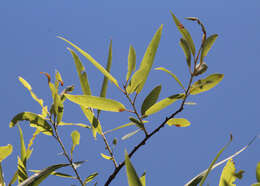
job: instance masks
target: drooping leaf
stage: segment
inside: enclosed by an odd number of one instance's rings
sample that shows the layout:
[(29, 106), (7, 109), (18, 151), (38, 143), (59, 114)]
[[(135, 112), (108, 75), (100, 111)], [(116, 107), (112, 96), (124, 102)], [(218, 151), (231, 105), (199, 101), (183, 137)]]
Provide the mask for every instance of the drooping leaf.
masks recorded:
[(230, 159), (226, 164), (222, 171), (221, 178), (220, 176), (219, 186), (236, 186), (236, 184), (234, 184), (235, 180), (236, 180), (235, 173), (236, 170), (235, 165), (232, 159)]
[(155, 57), (157, 49), (159, 45), (162, 31), (163, 25), (161, 25), (159, 29), (158, 29), (153, 37), (152, 41), (149, 44), (147, 48), (141, 63), (139, 69), (134, 73), (132, 77), (129, 85), (127, 88), (127, 92), (130, 94), (134, 92), (135, 91), (138, 93), (140, 93), (148, 77), (150, 71), (154, 62)]
[(34, 113), (28, 112), (24, 112), (17, 114), (11, 121), (9, 125), (10, 128), (14, 127), (19, 121), (24, 121), (24, 120), (28, 121), (32, 124), (36, 125), (40, 128), (45, 132), (50, 132), (48, 133), (53, 134), (53, 132), (52, 128), (48, 122), (43, 118), (39, 115)]
[(187, 119), (183, 118), (173, 118), (169, 120), (168, 119), (167, 124), (170, 126), (175, 125), (177, 127), (187, 127), (191, 124), (190, 123)]
[(74, 130), (71, 134), (71, 136), (73, 144), (71, 148), (71, 154), (72, 154), (77, 144), (78, 146), (80, 142), (80, 133), (76, 130)]
[(154, 70), (161, 70), (171, 75), (177, 82), (182, 88), (185, 92), (185, 89), (183, 85), (176, 75), (174, 74), (170, 71), (162, 67), (159, 67)]
[(90, 129), (92, 127), (90, 126), (85, 124), (79, 123), (69, 123), (61, 122), (60, 121), (59, 126), (77, 126)]
[[(106, 134), (117, 130), (122, 128), (135, 125), (135, 123), (131, 122), (120, 126), (113, 129), (107, 130), (109, 131), (105, 131), (104, 134)], [(143, 123), (147, 123), (149, 121), (143, 120)]]
[[(18, 185), (19, 186), (25, 186), (29, 185), (32, 186), (36, 186), (38, 185), (45, 179), (50, 175), (51, 175), (52, 172), (58, 169), (63, 167), (70, 166), (70, 164), (55, 164), (57, 165), (53, 165), (46, 168), (42, 170), (41, 171), (34, 174), (28, 178)], [(79, 165), (85, 162), (86, 161), (78, 161), (80, 162), (75, 162), (72, 164)]]
[(209, 51), (214, 43), (218, 36), (217, 34), (214, 34), (212, 35), (206, 39), (206, 40), (203, 45), (201, 53), (201, 57), (200, 61), (202, 62), (204, 58), (205, 57), (206, 57)]
[(204, 183), (208, 175), (212, 169), (214, 165), (219, 157), (223, 152), (229, 145), (232, 141), (232, 135), (230, 135), (230, 139), (226, 145), (220, 150), (214, 159), (211, 163), (207, 171), (203, 177), (200, 182), (200, 185), (198, 186), (202, 186)]
[(13, 150), (13, 146), (10, 144), (6, 145), (8, 146), (0, 146), (0, 163), (11, 154)]
[(21, 155), (21, 159), (23, 162), (26, 161), (26, 154), (27, 156), (26, 151), (26, 147), (24, 141), (23, 133), (22, 130), (19, 125), (18, 125), (20, 137), (20, 141)]
[(126, 110), (125, 106), (121, 103), (114, 100), (100, 97), (93, 96), (87, 95), (75, 95), (65, 94), (66, 97), (71, 101), (84, 107), (90, 107), (96, 109), (107, 111), (116, 112), (121, 112)]
[(84, 51), (74, 44), (62, 37), (57, 37), (65, 41), (71, 45), (72, 46), (85, 57), (105, 76), (113, 83), (118, 87), (119, 87), (118, 83), (116, 79), (101, 65), (92, 57), (86, 52)]
[(186, 40), (189, 47), (194, 57), (195, 55), (195, 46), (191, 36), (187, 29), (184, 28), (184, 27), (174, 14), (171, 11), (171, 14), (176, 25), (178, 29), (182, 35), (185, 40)]
[(259, 183), (260, 183), (260, 162), (258, 162), (256, 169), (256, 178)]
[(141, 114), (144, 115), (144, 114), (151, 106), (155, 104), (158, 99), (158, 98), (160, 94), (161, 89), (161, 85), (159, 85), (155, 87), (147, 96), (144, 100), (141, 107)]
[(190, 68), (191, 66), (191, 54), (189, 46), (186, 40), (182, 38), (181, 37), (179, 44), (180, 42), (180, 45), (184, 52), (186, 59), (187, 64)]
[(195, 95), (200, 93), (203, 92), (207, 91), (213, 88), (219, 83), (221, 82), (224, 76), (224, 74), (213, 74), (209, 76), (204, 79), (201, 79), (196, 82), (191, 86), (190, 93), (191, 95)]
[(84, 181), (84, 185), (85, 185), (94, 179), (98, 174), (96, 171), (95, 173), (93, 173), (87, 177)]
[(141, 177), (140, 176), (140, 181), (142, 184), (142, 186), (146, 186), (146, 173), (145, 171)]
[[(50, 175), (54, 175), (60, 177), (66, 178), (77, 179), (77, 177), (69, 175), (69, 174), (59, 172), (53, 171), (53, 173), (52, 171)], [(28, 170), (31, 172), (37, 173), (41, 172), (41, 170)]]
[(103, 158), (108, 160), (112, 160), (112, 157), (104, 154), (102, 153), (99, 154), (103, 157)]
[(183, 99), (185, 96), (185, 94), (177, 94), (170, 96), (158, 102), (153, 105), (145, 112), (144, 116), (147, 116), (155, 113), (163, 109), (172, 104), (178, 100)]
[(125, 163), (127, 175), (128, 181), (129, 186), (142, 186), (142, 184), (137, 174), (135, 169), (132, 164), (128, 155), (127, 151), (125, 149)]
[(138, 128), (140, 129), (138, 129), (125, 135), (120, 139), (125, 140), (131, 137), (143, 129)]
[(126, 81), (128, 81), (130, 77), (135, 70), (136, 66), (136, 54), (135, 50), (132, 45), (130, 45), (128, 57), (128, 70), (126, 78)]

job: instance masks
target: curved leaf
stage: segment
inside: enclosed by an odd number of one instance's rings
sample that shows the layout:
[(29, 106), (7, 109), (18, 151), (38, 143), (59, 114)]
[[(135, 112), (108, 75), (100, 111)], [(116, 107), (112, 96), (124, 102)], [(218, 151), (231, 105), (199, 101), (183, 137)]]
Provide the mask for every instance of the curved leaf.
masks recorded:
[(116, 112), (121, 112), (126, 110), (125, 106), (121, 103), (114, 100), (100, 97), (93, 96), (87, 95), (75, 95), (65, 94), (66, 97), (71, 101), (82, 106), (86, 107), (90, 107), (96, 109), (107, 111)]
[(23, 162), (26, 158), (26, 147), (24, 141), (23, 133), (22, 130), (19, 125), (18, 125), (20, 137), (20, 141), (21, 155), (21, 159)]
[(213, 88), (219, 83), (221, 82), (224, 76), (224, 74), (213, 74), (209, 76), (204, 79), (199, 80), (192, 85), (190, 90), (190, 94), (193, 95), (199, 94), (199, 93), (207, 91)]
[(260, 183), (260, 162), (258, 162), (256, 169), (256, 178), (259, 183)]
[(71, 136), (73, 144), (71, 148), (71, 154), (72, 154), (77, 144), (78, 146), (80, 142), (80, 133), (76, 130), (74, 130), (71, 134)]
[(155, 57), (156, 52), (159, 45), (162, 31), (163, 26), (162, 24), (158, 30), (157, 30), (147, 48), (141, 63), (139, 69), (134, 73), (129, 85), (127, 88), (127, 92), (130, 94), (134, 91), (136, 91), (138, 93), (140, 93), (148, 77), (150, 71), (152, 67)]
[(103, 157), (103, 158), (108, 160), (112, 160), (112, 157), (104, 154), (102, 153), (99, 154)]
[(183, 85), (176, 75), (174, 74), (170, 71), (165, 68), (161, 67), (157, 67), (159, 68), (155, 68), (155, 70), (161, 70), (165, 72), (166, 72), (172, 76), (182, 88), (185, 92), (186, 91)]
[[(60, 177), (66, 178), (77, 179), (77, 177), (69, 175), (69, 174), (58, 172), (54, 171), (50, 174), (53, 175)], [(31, 172), (38, 173), (42, 170), (29, 170)]]
[(195, 55), (195, 46), (191, 36), (187, 29), (184, 28), (184, 27), (174, 14), (171, 11), (171, 14), (176, 25), (178, 29), (182, 35), (185, 40), (186, 40), (193, 55), (194, 57)]
[(84, 180), (84, 185), (85, 185), (94, 179), (98, 174), (96, 171), (95, 173), (93, 173)]
[(11, 154), (13, 150), (13, 146), (10, 144), (6, 145), (8, 146), (0, 146), (0, 163)]
[(128, 182), (129, 186), (142, 186), (142, 184), (137, 174), (135, 169), (130, 161), (129, 157), (126, 150), (125, 151), (125, 161), (126, 169), (128, 180)]
[(203, 45), (201, 53), (201, 62), (203, 61), (204, 57), (206, 57), (209, 51), (214, 43), (218, 36), (217, 34), (214, 34), (212, 35), (206, 39), (206, 40)]
[(236, 179), (237, 178), (233, 175), (235, 175), (235, 171), (236, 171), (235, 165), (232, 159), (230, 159), (226, 164), (222, 171), (221, 178), (220, 176), (219, 186), (237, 186), (234, 183)]
[(147, 110), (153, 105), (155, 104), (158, 99), (158, 98), (160, 94), (161, 89), (161, 85), (159, 85), (155, 87), (147, 96), (144, 100), (141, 107), (141, 113), (143, 116), (146, 111)]
[(28, 112), (24, 112), (17, 114), (11, 121), (9, 125), (10, 128), (14, 127), (19, 121), (24, 121), (24, 120), (28, 121), (32, 124), (37, 126), (41, 128), (43, 132), (50, 132), (48, 133), (53, 134), (53, 132), (52, 128), (48, 122), (43, 118), (39, 115), (34, 113)]
[(191, 54), (189, 46), (186, 40), (182, 38), (181, 37), (179, 44), (180, 42), (180, 45), (183, 50), (186, 57), (186, 61), (188, 66), (191, 67)]
[(153, 105), (145, 112), (144, 116), (147, 116), (155, 113), (163, 109), (172, 104), (178, 100), (183, 99), (185, 96), (185, 94), (177, 94), (170, 96), (158, 102)]
[(57, 37), (65, 41), (75, 48), (79, 52), (85, 57), (105, 76), (113, 83), (118, 87), (119, 87), (118, 83), (116, 79), (101, 65), (93, 58), (86, 52), (81, 49), (77, 46), (71, 42), (62, 37), (58, 37), (60, 36)]
[(187, 119), (183, 118), (173, 118), (169, 120), (168, 119), (167, 124), (170, 126), (175, 125), (177, 127), (187, 127), (191, 124), (190, 123)]
[(132, 74), (133, 71), (134, 73), (136, 66), (136, 54), (135, 50), (132, 45), (130, 45), (128, 57), (128, 70), (127, 74), (126, 79), (127, 82)]

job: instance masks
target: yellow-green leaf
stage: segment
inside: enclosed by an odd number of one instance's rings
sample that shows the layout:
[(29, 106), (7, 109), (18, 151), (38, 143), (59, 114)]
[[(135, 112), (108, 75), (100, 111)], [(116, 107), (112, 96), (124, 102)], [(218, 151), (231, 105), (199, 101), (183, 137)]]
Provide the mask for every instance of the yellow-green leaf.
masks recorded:
[(112, 160), (112, 157), (104, 154), (102, 153), (99, 154), (103, 157), (103, 158), (108, 160)]
[(127, 88), (127, 92), (130, 94), (134, 92), (132, 91), (136, 91), (138, 93), (140, 93), (148, 77), (150, 71), (154, 62), (155, 57), (157, 49), (159, 45), (162, 32), (163, 25), (162, 24), (158, 30), (157, 30), (147, 48), (141, 63), (139, 68), (133, 75), (129, 85)]
[(199, 94), (199, 93), (207, 91), (213, 88), (219, 83), (221, 82), (224, 77), (224, 74), (213, 74), (209, 76), (204, 79), (199, 80), (192, 85), (190, 90), (190, 94), (193, 95)]
[(85, 128), (89, 128), (88, 129), (92, 127), (90, 126), (85, 124), (79, 123), (69, 123), (61, 122), (60, 121), (59, 126), (77, 126)]
[(153, 105), (145, 112), (144, 116), (147, 116), (155, 113), (163, 109), (172, 104), (178, 100), (183, 99), (185, 96), (185, 94), (177, 94), (170, 96), (158, 102)]
[(187, 119), (183, 118), (173, 118), (169, 120), (168, 119), (167, 124), (170, 126), (175, 125), (177, 127), (187, 127), (191, 124), (190, 123)]
[(98, 174), (96, 171), (95, 173), (93, 173), (84, 180), (84, 185), (85, 185), (94, 179)]
[(142, 129), (144, 129), (144, 124), (140, 121), (133, 117), (129, 117), (129, 120), (133, 122), (134, 124), (135, 122), (135, 125)]
[(101, 65), (91, 56), (86, 52), (84, 51), (74, 44), (62, 37), (57, 37), (65, 41), (75, 48), (78, 51), (85, 57), (105, 76), (113, 83), (118, 87), (119, 87), (118, 83), (116, 79)]
[(136, 54), (135, 50), (132, 45), (130, 45), (128, 57), (128, 70), (127, 74), (126, 79), (127, 82), (132, 74), (133, 71), (134, 73), (136, 66)]
[(27, 156), (26, 151), (26, 147), (24, 141), (23, 133), (22, 130), (19, 125), (18, 125), (20, 137), (20, 141), (21, 155), (21, 159), (23, 162), (26, 158), (26, 154)]
[(116, 112), (121, 112), (126, 110), (125, 106), (121, 103), (117, 101), (110, 99), (99, 97), (87, 95), (75, 95), (65, 94), (66, 97), (71, 101), (84, 107), (90, 107), (96, 109), (107, 111)]
[(59, 71), (57, 70), (56, 69), (55, 80), (55, 85), (57, 89), (60, 83), (61, 86), (63, 86), (64, 83), (63, 83), (61, 75)]
[(19, 156), (18, 157), (18, 182), (20, 183), (27, 179), (28, 178), (27, 169), (26, 171), (26, 166), (22, 160), (21, 160)]
[(146, 172), (144, 172), (142, 176), (141, 175), (140, 180), (142, 184), (142, 186), (146, 186)]
[(132, 164), (128, 155), (127, 151), (125, 149), (125, 162), (127, 175), (128, 181), (129, 186), (142, 186), (142, 184), (137, 174), (135, 169)]
[(53, 131), (51, 130), (46, 130), (46, 128), (44, 126), (33, 123), (30, 123), (30, 127), (36, 128), (37, 130), (46, 135), (51, 136), (53, 135)]
[[(50, 173), (52, 174), (50, 175), (54, 175), (60, 177), (66, 178), (77, 179), (77, 177), (69, 175), (70, 174), (67, 174), (59, 172), (54, 171)], [(31, 172), (38, 173), (42, 170), (29, 170)]]
[(139, 128), (139, 129), (136, 130), (125, 135), (120, 139), (125, 140), (131, 137), (136, 134), (140, 131), (143, 130)]
[(195, 46), (191, 36), (187, 29), (184, 28), (184, 27), (174, 14), (171, 11), (171, 14), (176, 25), (178, 29), (182, 35), (185, 40), (186, 40), (193, 55), (194, 57), (195, 55)]
[(260, 162), (258, 162), (256, 169), (256, 178), (259, 183), (260, 183)]
[(73, 144), (71, 148), (71, 154), (72, 154), (74, 150), (76, 145), (79, 145), (80, 141), (80, 133), (76, 130), (74, 130), (71, 134), (71, 136)]
[(0, 146), (0, 163), (11, 154), (13, 150), (13, 146), (10, 144), (6, 145), (8, 146)]
[(167, 69), (163, 67), (157, 67), (159, 68), (155, 68), (155, 70), (161, 70), (171, 75), (177, 82), (182, 88), (185, 92), (185, 89), (183, 85), (176, 75), (172, 73), (172, 72)]
[(226, 164), (222, 171), (221, 178), (220, 176), (219, 186), (236, 186), (236, 184), (234, 184), (234, 183), (236, 179), (236, 177), (234, 175), (236, 170), (235, 165), (232, 159), (230, 159)]
[(212, 35), (206, 39), (206, 40), (203, 45), (201, 53), (201, 57), (200, 61), (202, 62), (204, 58), (205, 57), (206, 57), (209, 51), (214, 43), (218, 36), (217, 34), (214, 34)]
[[(107, 131), (104, 132), (104, 134), (106, 134), (117, 130), (122, 128), (135, 125), (135, 123), (131, 122), (128, 123), (123, 125), (122, 125), (113, 129), (111, 129)], [(147, 123), (149, 121), (143, 120), (143, 123)]]
[(189, 46), (186, 40), (182, 38), (180, 40), (180, 45), (184, 52), (186, 59), (187, 64), (190, 68), (191, 66), (191, 54)]
[(5, 183), (3, 175), (2, 166), (0, 161), (0, 184), (1, 186), (5, 186)]

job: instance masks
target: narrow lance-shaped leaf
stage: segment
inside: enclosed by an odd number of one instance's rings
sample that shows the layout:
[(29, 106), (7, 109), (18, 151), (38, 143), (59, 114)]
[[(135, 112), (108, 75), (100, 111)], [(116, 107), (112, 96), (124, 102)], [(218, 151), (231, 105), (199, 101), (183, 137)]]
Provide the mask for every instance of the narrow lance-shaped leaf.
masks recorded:
[(91, 95), (91, 91), (87, 76), (84, 66), (83, 67), (82, 63), (77, 55), (72, 49), (68, 48), (67, 48), (71, 53), (73, 57), (76, 68), (80, 82), (82, 91), (83, 91), (83, 94), (87, 95)]
[(104, 154), (102, 153), (99, 154), (103, 157), (103, 158), (108, 160), (112, 160), (112, 157)]
[(171, 14), (178, 29), (182, 35), (185, 40), (186, 40), (193, 55), (194, 57), (195, 55), (195, 46), (191, 36), (187, 29), (184, 28), (184, 27), (174, 14), (171, 11)]
[(95, 173), (93, 173), (87, 177), (84, 181), (84, 185), (85, 185), (94, 179), (98, 174), (96, 171)]
[(144, 115), (144, 114), (151, 106), (155, 104), (158, 99), (159, 96), (161, 91), (161, 85), (159, 85), (155, 87), (147, 96), (144, 100), (141, 107), (141, 114)]
[(140, 180), (142, 184), (142, 186), (146, 186), (146, 172), (144, 172), (142, 176), (141, 175)]
[[(58, 172), (54, 171), (50, 174), (53, 175), (60, 177), (66, 178), (77, 179), (77, 177), (69, 175), (69, 174)], [(41, 172), (41, 170), (28, 170), (31, 172), (37, 173)]]
[(57, 89), (60, 83), (61, 86), (63, 86), (63, 84), (64, 84), (60, 73), (57, 69), (56, 71), (55, 78), (55, 85)]
[(260, 162), (258, 162), (256, 169), (256, 178), (259, 183), (260, 183)]
[(183, 85), (176, 75), (172, 73), (172, 72), (167, 69), (163, 67), (157, 67), (159, 68), (155, 68), (155, 70), (161, 70), (171, 75), (182, 88), (185, 92), (186, 91)]
[(27, 169), (26, 171), (26, 166), (22, 160), (21, 160), (19, 156), (18, 157), (18, 182), (20, 183), (27, 179), (28, 178)]
[(78, 146), (80, 142), (80, 133), (76, 130), (74, 130), (71, 134), (71, 136), (73, 144), (71, 148), (71, 156), (73, 152), (77, 144)]
[(28, 112), (23, 112), (18, 114), (11, 120), (11, 121), (9, 125), (10, 128), (14, 127), (19, 121), (23, 121), (25, 120), (30, 122), (30, 123), (35, 125), (41, 128), (43, 132), (44, 131), (50, 133), (48, 134), (53, 134), (53, 132), (52, 128), (48, 122), (43, 118), (39, 115), (34, 113)]
[(0, 161), (0, 184), (1, 186), (5, 186), (5, 183), (3, 175), (2, 166)]
[(199, 94), (199, 93), (207, 91), (213, 88), (219, 83), (221, 82), (224, 77), (224, 74), (213, 74), (209, 76), (204, 79), (199, 80), (192, 85), (190, 90), (190, 94), (193, 95)]
[(57, 37), (65, 41), (75, 48), (77, 50), (92, 63), (97, 69), (113, 83), (118, 87), (119, 87), (118, 83), (116, 79), (101, 65), (92, 57), (86, 52), (84, 51), (74, 44), (62, 37)]
[(77, 126), (90, 129), (92, 127), (90, 126), (85, 124), (79, 123), (69, 123), (61, 122), (60, 121), (59, 126)]
[(8, 146), (0, 146), (0, 163), (11, 154), (13, 150), (13, 146), (10, 144), (6, 145)]
[[(109, 131), (105, 131), (104, 134), (106, 134), (117, 130), (122, 128), (135, 125), (135, 123), (131, 122), (120, 126), (113, 129), (107, 130)], [(143, 120), (143, 123), (147, 123), (149, 121)]]
[(183, 118), (173, 118), (169, 120), (168, 119), (167, 124), (170, 126), (175, 125), (177, 127), (187, 127), (191, 124), (190, 123), (187, 119)]
[(202, 62), (204, 58), (205, 57), (206, 57), (209, 51), (214, 43), (218, 36), (217, 34), (214, 34), (212, 35), (206, 39), (206, 41), (204, 43), (202, 48), (200, 61)]
[(142, 129), (144, 129), (144, 124), (140, 121), (133, 117), (129, 117), (129, 120), (133, 122), (134, 124), (135, 122), (135, 125)]
[(220, 176), (219, 186), (235, 186), (234, 181), (235, 183), (236, 178), (235, 176), (235, 172), (236, 170), (235, 165), (232, 159), (230, 159), (226, 164), (222, 171), (221, 178)]
[(19, 125), (18, 125), (20, 137), (20, 141), (21, 155), (21, 160), (24, 162), (26, 162), (26, 147), (24, 141), (23, 133), (22, 130)]
[(170, 96), (158, 102), (153, 105), (145, 112), (144, 116), (147, 116), (155, 113), (163, 109), (172, 104), (178, 100), (183, 99), (185, 96), (185, 94), (177, 94)]
[(140, 93), (148, 77), (150, 71), (154, 62), (155, 57), (157, 49), (159, 45), (162, 32), (163, 25), (161, 25), (159, 29), (158, 29), (153, 37), (152, 41), (149, 44), (147, 48), (141, 63), (139, 69), (134, 73), (132, 77), (129, 85), (127, 88), (127, 92), (130, 94), (134, 92), (135, 91), (138, 93)]
[(121, 112), (126, 110), (125, 106), (121, 103), (114, 100), (100, 97), (93, 96), (87, 95), (75, 95), (65, 94), (66, 97), (71, 101), (84, 107), (90, 107), (96, 109), (107, 111), (116, 112)]
[(134, 73), (136, 66), (136, 54), (135, 50), (132, 45), (130, 45), (128, 57), (128, 70), (127, 74), (126, 79), (127, 82), (132, 74), (133, 71)]
[(131, 137), (136, 134), (140, 131), (143, 130), (139, 128), (139, 129), (136, 130), (125, 135), (120, 139), (125, 140)]
[(182, 38), (180, 40), (180, 45), (183, 50), (186, 57), (186, 61), (188, 66), (191, 67), (191, 54), (189, 46), (186, 40)]
[(126, 169), (128, 180), (128, 182), (129, 186), (142, 186), (142, 184), (137, 174), (135, 169), (132, 164), (128, 155), (127, 151), (125, 149), (125, 161)]

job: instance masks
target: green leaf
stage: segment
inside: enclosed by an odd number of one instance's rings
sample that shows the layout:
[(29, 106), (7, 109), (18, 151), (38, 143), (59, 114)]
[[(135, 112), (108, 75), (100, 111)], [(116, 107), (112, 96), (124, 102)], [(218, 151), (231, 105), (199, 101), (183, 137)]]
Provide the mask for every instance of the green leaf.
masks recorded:
[(236, 184), (234, 184), (235, 180), (236, 180), (235, 173), (236, 170), (235, 165), (232, 159), (230, 159), (226, 164), (222, 171), (221, 178), (220, 176), (219, 186), (236, 186)]
[(178, 29), (182, 35), (185, 40), (186, 40), (189, 47), (193, 55), (194, 57), (195, 55), (195, 46), (191, 36), (187, 29), (184, 28), (184, 27), (174, 14), (171, 11), (171, 14)]
[(73, 144), (71, 148), (71, 154), (72, 154), (77, 144), (78, 146), (80, 142), (80, 133), (76, 130), (74, 130), (71, 134), (71, 136)]
[(127, 151), (125, 149), (125, 161), (126, 169), (128, 180), (128, 182), (129, 186), (142, 186), (142, 184), (137, 174), (135, 169), (130, 161)]
[(102, 153), (99, 154), (103, 157), (103, 158), (108, 160), (112, 160), (112, 157), (104, 154)]
[(204, 62), (200, 62), (202, 63), (197, 64), (194, 72), (193, 75), (196, 76), (200, 75), (206, 72), (208, 68), (207, 64)]
[(113, 83), (118, 87), (119, 87), (117, 80), (106, 70), (105, 70), (103, 66), (101, 65), (93, 58), (86, 52), (84, 51), (74, 44), (62, 37), (58, 37), (60, 36), (57, 37), (65, 41), (71, 45), (72, 46), (85, 57), (105, 76)]
[(27, 171), (26, 170), (26, 166), (22, 160), (21, 160), (19, 156), (18, 157), (18, 182), (20, 183), (27, 179), (28, 177)]
[(140, 176), (140, 181), (142, 184), (142, 186), (146, 186), (146, 173), (145, 171), (141, 177)]
[(147, 116), (155, 113), (163, 109), (172, 104), (178, 100), (183, 99), (185, 96), (185, 94), (177, 94), (170, 96), (158, 102), (153, 105), (145, 112), (144, 116)]
[(73, 57), (75, 64), (78, 75), (80, 82), (81, 88), (83, 92), (84, 95), (91, 95), (91, 91), (87, 76), (84, 66), (83, 67), (82, 63), (77, 55), (72, 49), (68, 48), (67, 48), (71, 53)]
[(125, 135), (120, 139), (125, 140), (131, 137), (140, 131), (142, 130), (140, 128), (136, 130)]
[(116, 112), (121, 112), (126, 110), (125, 106), (121, 103), (114, 100), (100, 97), (93, 96), (87, 95), (75, 95), (65, 94), (66, 97), (71, 101), (84, 107), (90, 107), (96, 109), (107, 111)]
[(3, 174), (1, 162), (0, 163), (0, 184), (1, 186), (5, 186), (5, 184)]
[(258, 162), (256, 169), (256, 178), (259, 183), (260, 181), (260, 162)]
[(136, 54), (135, 50), (132, 45), (130, 45), (128, 57), (128, 70), (126, 78), (126, 81), (128, 81), (130, 77), (135, 70), (136, 66)]
[[(77, 179), (77, 177), (69, 175), (69, 174), (58, 172), (54, 171), (50, 174), (53, 175), (60, 177), (66, 178)], [(42, 170), (29, 170), (31, 172), (38, 173)]]
[(11, 154), (13, 150), (13, 146), (10, 144), (6, 145), (8, 146), (0, 146), (0, 163)]
[(144, 129), (144, 124), (140, 121), (133, 117), (129, 117), (129, 120), (133, 122), (134, 124), (135, 122), (135, 125), (142, 129)]
[(185, 92), (186, 91), (183, 85), (176, 75), (174, 74), (170, 71), (162, 67), (159, 67), (154, 70), (161, 70), (168, 73), (169, 74), (173, 77), (182, 88)]
[(187, 127), (191, 124), (190, 123), (187, 119), (183, 118), (173, 118), (169, 120), (168, 119), (167, 124), (170, 126), (175, 125), (177, 127)]
[(260, 186), (260, 183), (255, 183), (250, 186)]
[(180, 45), (183, 50), (186, 57), (186, 61), (188, 66), (191, 67), (191, 54), (189, 46), (186, 40), (182, 38), (181, 37), (179, 44), (180, 42)]
[[(53, 165), (46, 168), (42, 170), (41, 171), (34, 174), (25, 180), (20, 184), (18, 185), (21, 186), (25, 186), (29, 185), (32, 186), (36, 186), (38, 185), (50, 175), (51, 175), (52, 172), (60, 168), (70, 166), (70, 164), (55, 164), (57, 165)], [(74, 165), (79, 165), (85, 162), (86, 161), (81, 161), (77, 162), (74, 162)]]
[(10, 186), (15, 183), (18, 177), (18, 169), (14, 174), (10, 182), (9, 182), (8, 186)]
[(214, 159), (211, 163), (206, 173), (203, 177), (201, 181), (199, 186), (202, 186), (204, 183), (208, 175), (212, 169), (214, 165), (219, 157), (223, 152), (229, 145), (232, 141), (232, 135), (230, 135), (230, 139), (226, 145), (220, 150)]
[(190, 93), (191, 95), (195, 95), (200, 93), (203, 92), (207, 91), (213, 88), (219, 83), (221, 82), (224, 76), (224, 74), (213, 74), (209, 76), (204, 79), (201, 79), (196, 82), (191, 86)]
[(63, 82), (60, 72), (56, 70), (55, 79), (55, 85), (57, 89), (59, 85), (59, 83), (62, 87), (64, 83)]
[(161, 91), (161, 85), (159, 85), (155, 87), (147, 96), (144, 100), (141, 107), (141, 114), (144, 115), (144, 114), (151, 106), (155, 104), (158, 99), (159, 96)]
[(149, 44), (147, 48), (141, 63), (139, 68), (133, 75), (129, 85), (127, 88), (127, 92), (130, 94), (134, 92), (135, 91), (138, 93), (140, 93), (148, 77), (150, 71), (152, 67), (155, 57), (157, 49), (159, 45), (162, 31), (163, 25), (161, 25), (159, 29), (158, 29), (153, 37), (152, 41)]
[(214, 43), (218, 36), (217, 34), (214, 34), (212, 35), (206, 39), (206, 40), (203, 45), (201, 53), (201, 57), (200, 61), (202, 62), (204, 58), (205, 57), (206, 57), (209, 51)]
[(95, 173), (93, 173), (84, 180), (84, 185), (85, 185), (94, 179), (98, 174), (96, 171)]
[(18, 125), (20, 136), (20, 144), (21, 148), (20, 146), (21, 150), (21, 159), (24, 163), (26, 160), (26, 154), (27, 156), (26, 151), (26, 147), (24, 141), (23, 133), (22, 130), (19, 125)]
[[(135, 123), (131, 122), (128, 123), (123, 125), (122, 125), (113, 129), (111, 129), (107, 131), (104, 132), (104, 134), (106, 134), (117, 130), (122, 128), (135, 125)], [(148, 123), (148, 121), (144, 120), (143, 119), (143, 123)]]
[(61, 122), (60, 121), (59, 126), (77, 126), (90, 129), (92, 127), (90, 126), (85, 124), (79, 123), (67, 123)]

